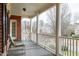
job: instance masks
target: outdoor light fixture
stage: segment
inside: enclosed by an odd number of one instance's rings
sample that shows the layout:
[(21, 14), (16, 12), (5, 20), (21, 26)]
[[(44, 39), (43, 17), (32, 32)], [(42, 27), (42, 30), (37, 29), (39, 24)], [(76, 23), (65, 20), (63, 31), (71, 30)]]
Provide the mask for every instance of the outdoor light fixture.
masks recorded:
[(26, 11), (26, 8), (23, 8), (23, 11)]

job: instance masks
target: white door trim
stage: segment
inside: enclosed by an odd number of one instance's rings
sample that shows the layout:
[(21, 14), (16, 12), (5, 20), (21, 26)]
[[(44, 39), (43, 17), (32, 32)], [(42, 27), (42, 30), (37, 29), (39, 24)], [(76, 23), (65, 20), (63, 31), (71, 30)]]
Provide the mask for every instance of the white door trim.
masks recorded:
[[(10, 22), (10, 35), (13, 40), (17, 39), (17, 20), (13, 19), (11, 19)], [(16, 33), (15, 37), (12, 37), (12, 22), (15, 22), (16, 24)]]

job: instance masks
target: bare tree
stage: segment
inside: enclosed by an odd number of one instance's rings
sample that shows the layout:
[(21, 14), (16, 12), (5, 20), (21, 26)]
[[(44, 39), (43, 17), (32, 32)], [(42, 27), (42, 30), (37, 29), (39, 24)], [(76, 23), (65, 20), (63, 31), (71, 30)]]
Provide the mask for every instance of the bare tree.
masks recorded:
[[(69, 26), (70, 22), (70, 18), (71, 14), (69, 10), (69, 8), (67, 4), (62, 4), (61, 7), (62, 12), (61, 13), (61, 35), (65, 35), (66, 31), (66, 28)], [(49, 23), (50, 21), (49, 25), (51, 28), (53, 34), (55, 35), (56, 30), (55, 26), (56, 28), (56, 23), (55, 25), (56, 21), (56, 7), (53, 8), (51, 8), (48, 12), (47, 14), (48, 18)]]
[(68, 26), (70, 25), (70, 21), (71, 15), (70, 10), (68, 4), (62, 4), (62, 8), (61, 6), (62, 10), (61, 19), (61, 35), (68, 35), (66, 34)]
[(44, 25), (44, 24), (43, 20), (39, 20), (39, 26), (38, 24), (39, 28), (39, 32), (42, 33), (42, 28)]
[(25, 34), (26, 32), (26, 21), (23, 21), (23, 30)]
[(56, 27), (55, 23), (56, 25), (56, 8), (54, 8), (56, 7), (52, 8), (48, 11), (47, 15), (48, 17), (48, 22), (49, 20), (48, 24), (49, 22), (48, 26), (51, 27), (51, 30), (54, 35), (55, 35), (56, 30), (55, 26)]
[(44, 23), (43, 20), (39, 20), (39, 25), (42, 26), (43, 26)]
[(33, 22), (32, 27), (33, 34), (34, 33), (36, 33), (36, 22), (37, 21)]

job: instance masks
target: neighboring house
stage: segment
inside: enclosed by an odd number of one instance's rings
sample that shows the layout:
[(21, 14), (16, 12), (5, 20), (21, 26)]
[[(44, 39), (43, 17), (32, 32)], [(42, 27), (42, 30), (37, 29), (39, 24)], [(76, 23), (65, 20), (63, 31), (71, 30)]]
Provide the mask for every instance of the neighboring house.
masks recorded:
[(67, 36), (70, 36), (72, 34), (70, 33), (75, 33), (75, 29), (74, 24), (70, 24), (67, 28), (65, 32), (66, 37)]
[(79, 35), (79, 23), (75, 23), (75, 27), (74, 25), (75, 29), (75, 35)]
[(72, 25), (68, 26), (67, 30), (67, 34), (70, 34), (72, 32), (76, 34), (74, 35), (79, 35), (79, 23), (73, 23), (75, 24), (70, 24)]

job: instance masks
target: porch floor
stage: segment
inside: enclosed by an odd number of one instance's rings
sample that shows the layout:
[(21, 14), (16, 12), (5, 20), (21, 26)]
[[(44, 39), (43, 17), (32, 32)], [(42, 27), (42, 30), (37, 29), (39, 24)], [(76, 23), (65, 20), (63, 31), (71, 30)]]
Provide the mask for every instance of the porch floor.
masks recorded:
[[(23, 41), (26, 43), (21, 46), (16, 47), (12, 47), (8, 50), (8, 54), (6, 55), (11, 56), (53, 56), (53, 54), (47, 50), (38, 45), (33, 42), (29, 40), (25, 40), (27, 41)], [(16, 42), (18, 44), (23, 42)]]

